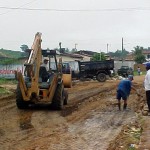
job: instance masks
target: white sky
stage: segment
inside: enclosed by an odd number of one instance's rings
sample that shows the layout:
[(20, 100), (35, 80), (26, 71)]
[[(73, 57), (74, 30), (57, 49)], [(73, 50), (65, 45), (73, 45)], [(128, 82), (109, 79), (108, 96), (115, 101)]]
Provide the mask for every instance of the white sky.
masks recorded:
[[(108, 50), (114, 52), (118, 49), (122, 50), (121, 42), (123, 36), (124, 42), (124, 48), (129, 51), (133, 49), (136, 45), (142, 46), (146, 48), (150, 47), (150, 0), (41, 0), (0, 0), (0, 48), (19, 50), (22, 44), (27, 44), (31, 48), (36, 32), (42, 32), (42, 49), (48, 48), (52, 49), (55, 48), (59, 48), (59, 42), (62, 42), (62, 47), (71, 49), (75, 47), (75, 44), (77, 44), (77, 50), (90, 50), (100, 52), (100, 50), (103, 52), (107, 52), (107, 45), (109, 43)], [(1, 7), (16, 8), (44, 9), (48, 9), (47, 11), (27, 10), (5, 9)], [(82, 10), (80, 11), (63, 11), (65, 10)], [(61, 11), (50, 11), (50, 9), (61, 10)]]

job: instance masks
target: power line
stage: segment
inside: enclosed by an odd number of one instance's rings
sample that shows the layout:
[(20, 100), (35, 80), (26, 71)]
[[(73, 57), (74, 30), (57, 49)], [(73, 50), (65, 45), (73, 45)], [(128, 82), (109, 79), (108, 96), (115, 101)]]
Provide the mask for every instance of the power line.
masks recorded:
[[(149, 7), (145, 8), (147, 7), (143, 7), (127, 8), (123, 8), (107, 9), (54, 9), (38, 8), (22, 8), (22, 6), (24, 6), (28, 4), (30, 3), (28, 3), (19, 7), (5, 7), (1, 6), (0, 9), (4, 9), (15, 10), (20, 10), (35, 11), (65, 11), (63, 12), (67, 11), (71, 12), (69, 11), (78, 12), (93, 12), (108, 11), (145, 11), (145, 10), (149, 11), (150, 9)], [(33, 0), (35, 1), (37, 0)]]
[[(17, 9), (21, 8), (21, 7), (26, 6), (38, 0), (34, 0), (30, 2), (29, 2), (19, 6), (19, 7), (14, 7)], [(9, 11), (2, 13), (0, 15), (3, 15), (8, 13), (12, 11), (14, 9), (9, 9)], [(8, 7), (0, 7), (0, 9), (6, 9), (10, 7)]]

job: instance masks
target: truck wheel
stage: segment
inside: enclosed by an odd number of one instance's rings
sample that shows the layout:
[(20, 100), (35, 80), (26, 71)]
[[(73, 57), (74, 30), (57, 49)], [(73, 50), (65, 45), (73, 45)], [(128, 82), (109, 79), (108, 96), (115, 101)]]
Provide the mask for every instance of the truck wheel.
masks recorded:
[(127, 73), (127, 75), (132, 75), (134, 73), (130, 70), (128, 70)]
[(67, 105), (68, 103), (68, 93), (65, 89), (63, 94), (64, 96), (64, 105)]
[(103, 73), (99, 73), (97, 76), (97, 80), (100, 82), (105, 82), (106, 80), (106, 75)]
[(24, 109), (28, 108), (29, 103), (26, 101), (24, 101), (22, 95), (19, 85), (17, 85), (16, 94), (16, 104), (19, 109)]
[(62, 83), (60, 84), (58, 84), (54, 95), (52, 103), (52, 107), (57, 110), (59, 110), (63, 109), (63, 93), (64, 87)]

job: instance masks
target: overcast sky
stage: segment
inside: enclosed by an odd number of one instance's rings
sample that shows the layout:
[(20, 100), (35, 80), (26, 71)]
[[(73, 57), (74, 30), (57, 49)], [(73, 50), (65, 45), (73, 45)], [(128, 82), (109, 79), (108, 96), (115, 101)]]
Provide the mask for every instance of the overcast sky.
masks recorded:
[(17, 50), (21, 50), (20, 47), (23, 43), (31, 47), (34, 39), (34, 35), (38, 32), (42, 32), (42, 49), (48, 48), (52, 49), (55, 48), (59, 48), (59, 42), (62, 42), (62, 47), (71, 49), (76, 46), (77, 50), (89, 50), (97, 52), (107, 52), (107, 43), (108, 45), (108, 51), (115, 51), (122, 48), (121, 43), (123, 36), (124, 42), (124, 47), (127, 51), (131, 51), (134, 47), (138, 45), (146, 48), (150, 47), (150, 0), (41, 0), (0, 0), (0, 48)]

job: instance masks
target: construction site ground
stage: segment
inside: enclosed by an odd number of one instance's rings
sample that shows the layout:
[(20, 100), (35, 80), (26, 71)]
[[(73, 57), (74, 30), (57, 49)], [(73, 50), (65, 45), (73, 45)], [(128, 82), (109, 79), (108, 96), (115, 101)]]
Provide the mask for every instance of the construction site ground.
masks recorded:
[(69, 94), (68, 104), (61, 111), (51, 110), (48, 105), (37, 105), (25, 110), (20, 110), (16, 107), (15, 96), (15, 92), (16, 84), (5, 84), (0, 86), (9, 90), (11, 92), (6, 95), (1, 95), (0, 100), (0, 150), (122, 150), (131, 149), (150, 150), (150, 145), (148, 145), (148, 141), (150, 141), (150, 116), (147, 115), (145, 96), (143, 85), (144, 76), (135, 76), (134, 78), (133, 85), (140, 91), (140, 96), (136, 95), (135, 91), (131, 91), (128, 101), (128, 108), (125, 112), (124, 110), (118, 111), (116, 96), (117, 85), (121, 81), (114, 78), (101, 83), (95, 80), (80, 82), (82, 81), (74, 81), (72, 88), (66, 89)]

